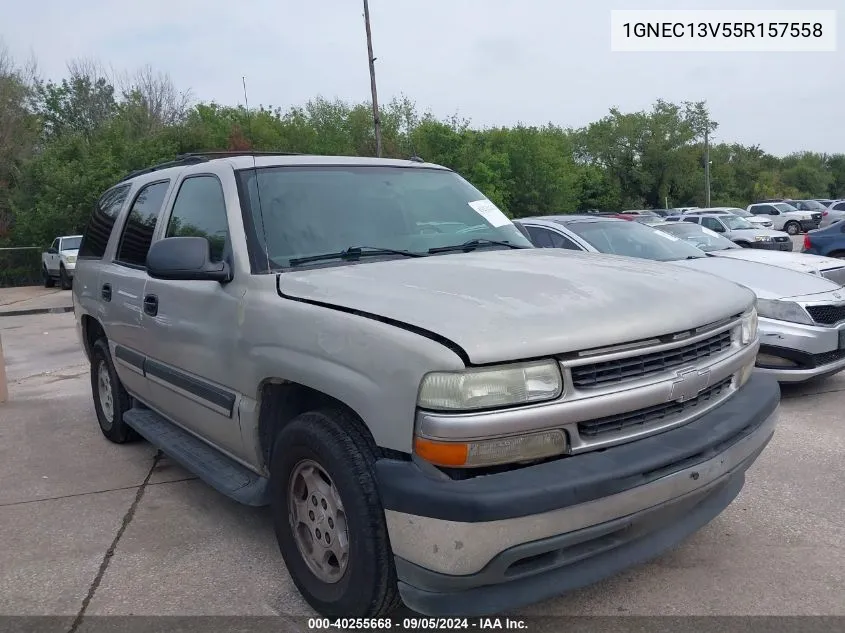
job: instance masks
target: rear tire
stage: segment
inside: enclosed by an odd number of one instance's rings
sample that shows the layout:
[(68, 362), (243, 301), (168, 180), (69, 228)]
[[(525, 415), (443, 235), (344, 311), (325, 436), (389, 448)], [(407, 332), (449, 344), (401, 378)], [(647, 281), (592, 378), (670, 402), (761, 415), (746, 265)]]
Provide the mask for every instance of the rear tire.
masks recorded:
[(42, 266), (42, 274), (45, 288), (53, 288), (55, 285), (55, 281), (47, 269), (46, 266)]
[(786, 223), (784, 230), (791, 236), (797, 235), (802, 231), (800, 226), (797, 222), (791, 221)]
[(60, 281), (60, 285), (61, 289), (66, 290), (70, 290), (72, 287), (72, 279), (68, 275), (66, 270), (64, 266), (60, 266), (60, 275), (59, 273)]
[(91, 354), (91, 383), (96, 415), (101, 431), (106, 438), (114, 443), (121, 444), (139, 439), (138, 434), (123, 421), (123, 415), (131, 406), (131, 399), (119, 379), (111, 359), (108, 343), (105, 338), (100, 338), (92, 345)]
[(357, 419), (343, 410), (326, 410), (303, 413), (287, 424), (276, 437), (271, 458), (270, 478), (273, 517), (278, 544), (289, 573), (304, 599), (321, 615), (327, 617), (385, 617), (400, 605), (394, 562), (374, 472), (375, 446), (357, 428)]

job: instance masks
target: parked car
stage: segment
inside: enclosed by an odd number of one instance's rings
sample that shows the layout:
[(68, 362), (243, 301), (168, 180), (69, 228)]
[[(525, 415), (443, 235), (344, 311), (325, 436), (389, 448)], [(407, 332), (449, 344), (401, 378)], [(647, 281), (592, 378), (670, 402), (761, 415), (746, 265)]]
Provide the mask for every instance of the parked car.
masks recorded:
[(75, 270), (79, 247), (82, 237), (81, 235), (66, 236), (56, 237), (48, 250), (42, 253), (42, 275), (44, 286), (52, 289), (58, 279), (61, 288), (66, 290), (71, 288)]
[(802, 232), (818, 228), (822, 216), (820, 212), (801, 211), (785, 202), (751, 204), (747, 209), (752, 215), (767, 216), (772, 220), (774, 230), (784, 231), (791, 235), (796, 235)]
[(729, 214), (744, 218), (744, 219), (757, 227), (773, 229), (773, 222), (765, 216), (757, 216), (752, 214), (744, 209), (732, 207), (715, 207), (711, 208), (704, 208), (694, 212), (698, 214), (716, 214), (720, 215)]
[(837, 201), (834, 199), (815, 199), (815, 201), (820, 203), (826, 208), (827, 208), (833, 203)]
[(757, 371), (776, 377), (780, 382), (801, 382), (838, 373), (845, 367), (845, 290), (836, 282), (817, 276), (755, 262), (710, 255), (682, 240), (661, 230), (635, 223), (606, 218), (591, 218), (584, 216), (552, 216), (541, 218), (526, 218), (518, 220), (528, 231), (536, 245), (548, 248), (549, 242), (559, 248), (626, 256), (672, 263), (674, 267), (690, 268), (706, 272), (740, 283), (755, 292), (760, 322), (761, 347), (757, 359)]
[(651, 210), (625, 210), (618, 213), (625, 215), (648, 216), (656, 216), (658, 215), (655, 211)]
[[(195, 154), (131, 175), (105, 192), (97, 204), (81, 246), (73, 299), (80, 337), (90, 363), (94, 408), (102, 434), (117, 444), (141, 435), (216, 489), (247, 505), (269, 505), (287, 571), (308, 603), (325, 617), (377, 617), (389, 614), (400, 602), (425, 615), (482, 615), (513, 609), (598, 580), (667, 550), (719, 514), (741, 490), (745, 472), (773, 435), (780, 392), (775, 380), (752, 372), (759, 345), (754, 293), (734, 283), (693, 270), (650, 262), (534, 248), (505, 215), (462, 177), (444, 167), (413, 161), (346, 157)], [(464, 228), (437, 233), (431, 222), (462, 223)], [(612, 221), (650, 231), (637, 222)]]
[(786, 201), (787, 203), (801, 211), (808, 211), (814, 214), (821, 214), (826, 208), (827, 206), (818, 201), (810, 199), (804, 200), (795, 200), (791, 199)]
[(632, 219), (637, 222), (648, 225), (652, 225), (664, 223), (665, 218), (656, 215), (652, 216), (642, 215), (633, 217)]
[(831, 202), (827, 208), (822, 213), (822, 219), (818, 228), (824, 228), (845, 218), (845, 200), (836, 200)]
[(802, 253), (743, 248), (716, 232), (695, 223), (677, 222), (652, 225), (656, 228), (684, 240), (711, 255), (758, 262), (824, 277), (840, 285), (845, 285), (845, 262), (837, 259)]
[(845, 259), (845, 222), (839, 221), (824, 228), (808, 232), (804, 238), (802, 252), (809, 254), (841, 259)]
[(696, 223), (723, 235), (741, 247), (748, 248), (787, 251), (793, 251), (793, 245), (790, 237), (786, 233), (760, 227), (730, 213), (722, 214), (697, 214), (686, 214), (680, 218), (686, 223)]

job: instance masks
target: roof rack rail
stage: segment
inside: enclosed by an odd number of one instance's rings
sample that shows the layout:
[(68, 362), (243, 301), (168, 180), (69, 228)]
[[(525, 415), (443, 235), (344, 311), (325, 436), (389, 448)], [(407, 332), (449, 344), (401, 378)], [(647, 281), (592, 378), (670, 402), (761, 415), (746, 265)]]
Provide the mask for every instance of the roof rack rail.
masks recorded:
[(185, 166), (206, 161), (208, 159), (199, 155), (186, 154), (178, 156), (173, 160), (164, 162), (142, 169), (133, 171), (122, 178), (119, 182), (123, 182), (138, 176), (173, 167)]
[(133, 171), (128, 174), (118, 182), (122, 182), (134, 178), (138, 176), (173, 167), (185, 166), (199, 163), (218, 158), (244, 156), (275, 156), (300, 155), (300, 153), (275, 151), (254, 151), (250, 150), (236, 151), (222, 151), (213, 150), (209, 151), (202, 151), (190, 152), (178, 155), (174, 160), (164, 162), (145, 168)]
[(408, 160), (414, 162), (420, 163), (424, 163), (425, 162), (422, 158), (415, 154), (408, 159)]
[(274, 151), (235, 150), (224, 151), (214, 150), (204, 151), (190, 152), (179, 156), (182, 157), (205, 157), (209, 159), (216, 158), (247, 156), (295, 156), (303, 154), (296, 152)]

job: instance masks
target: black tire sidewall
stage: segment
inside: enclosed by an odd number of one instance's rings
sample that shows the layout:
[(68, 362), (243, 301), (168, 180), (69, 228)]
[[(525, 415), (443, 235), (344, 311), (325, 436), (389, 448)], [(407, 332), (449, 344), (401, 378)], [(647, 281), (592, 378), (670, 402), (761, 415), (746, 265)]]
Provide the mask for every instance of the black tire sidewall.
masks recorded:
[[(128, 409), (128, 396), (124, 391), (113, 364), (106, 339), (99, 339), (92, 345), (91, 374), (91, 382), (95, 411), (99, 427), (104, 435), (111, 441), (122, 443), (131, 438), (130, 430), (122, 420), (123, 412)], [(109, 376), (112, 391), (113, 411), (112, 419), (108, 420), (102, 409), (100, 400), (98, 374), (101, 363), (105, 363)]]
[[(287, 425), (277, 439), (271, 471), (271, 487), (273, 494), (273, 518), (279, 546), (291, 577), (302, 595), (320, 614), (338, 617), (367, 617), (370, 608), (379, 598), (381, 588), (387, 579), (379, 562), (386, 558), (393, 565), (389, 542), (373, 534), (372, 523), (385, 520), (380, 501), (374, 503), (375, 479), (366, 461), (338, 441), (338, 433), (345, 433), (324, 413), (308, 413)], [(306, 458), (318, 463), (334, 482), (343, 504), (346, 517), (350, 550), (346, 573), (336, 584), (324, 583), (315, 577), (300, 553), (290, 525), (287, 494), (289, 477), (296, 465)], [(355, 441), (347, 435), (346, 442)], [(386, 536), (386, 527), (380, 531)]]

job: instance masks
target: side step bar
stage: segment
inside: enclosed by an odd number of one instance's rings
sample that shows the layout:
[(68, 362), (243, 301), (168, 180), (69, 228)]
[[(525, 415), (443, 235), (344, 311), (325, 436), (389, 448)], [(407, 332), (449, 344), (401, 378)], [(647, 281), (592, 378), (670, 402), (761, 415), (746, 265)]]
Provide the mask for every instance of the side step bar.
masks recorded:
[(236, 501), (249, 506), (262, 506), (269, 505), (269, 480), (251, 471), (161, 416), (152, 410), (135, 407), (124, 413), (123, 420), (148, 441), (168, 456), (218, 491)]

